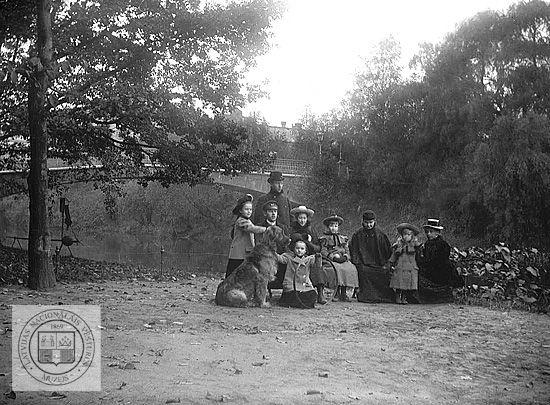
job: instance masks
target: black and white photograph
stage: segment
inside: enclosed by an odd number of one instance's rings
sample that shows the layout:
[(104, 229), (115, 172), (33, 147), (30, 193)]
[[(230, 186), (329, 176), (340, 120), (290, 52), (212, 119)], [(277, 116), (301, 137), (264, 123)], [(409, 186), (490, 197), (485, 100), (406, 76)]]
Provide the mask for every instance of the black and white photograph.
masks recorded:
[(17, 405), (68, 404), (392, 404), (525, 405), (550, 403), (550, 1), (541, 0), (0, 0), (0, 403)]

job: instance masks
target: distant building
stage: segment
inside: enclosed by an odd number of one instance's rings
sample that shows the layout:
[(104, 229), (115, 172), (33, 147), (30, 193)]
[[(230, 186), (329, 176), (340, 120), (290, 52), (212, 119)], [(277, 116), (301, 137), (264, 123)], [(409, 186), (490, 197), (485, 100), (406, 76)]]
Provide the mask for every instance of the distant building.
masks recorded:
[[(287, 122), (282, 120), (280, 126), (268, 125), (268, 131), (273, 139), (285, 142), (295, 142), (297, 139), (301, 129), (302, 129), (302, 123), (296, 123), (291, 126), (287, 126)], [(228, 118), (236, 122), (241, 122), (249, 120), (255, 119), (255, 117), (247, 117), (243, 116), (242, 111), (237, 108), (230, 113), (225, 116)]]
[(282, 121), (280, 126), (268, 126), (268, 131), (273, 138), (279, 140), (289, 142), (294, 142), (297, 140), (299, 133), (301, 129), (301, 124), (296, 123), (291, 127), (287, 127), (286, 122)]

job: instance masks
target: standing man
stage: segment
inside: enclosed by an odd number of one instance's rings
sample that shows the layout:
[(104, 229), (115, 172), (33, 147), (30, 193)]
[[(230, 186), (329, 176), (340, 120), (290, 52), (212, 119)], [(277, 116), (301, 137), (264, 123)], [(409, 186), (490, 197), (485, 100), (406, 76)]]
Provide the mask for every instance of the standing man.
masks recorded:
[(253, 223), (258, 224), (264, 220), (263, 209), (262, 209), (265, 203), (272, 200), (275, 201), (278, 207), (278, 223), (286, 226), (288, 231), (290, 227), (290, 215), (291, 203), (287, 196), (283, 190), (283, 174), (279, 171), (273, 171), (267, 180), (270, 185), (270, 191), (265, 195), (258, 198), (254, 211), (253, 218)]
[(362, 219), (362, 228), (356, 231), (352, 237), (350, 247), (351, 262), (356, 266), (358, 272), (359, 290), (357, 296), (358, 301), (363, 302), (394, 302), (394, 293), (389, 287), (389, 282), (388, 261), (391, 255), (391, 245), (387, 236), (380, 230), (376, 226), (376, 218), (373, 211), (368, 210), (364, 212)]

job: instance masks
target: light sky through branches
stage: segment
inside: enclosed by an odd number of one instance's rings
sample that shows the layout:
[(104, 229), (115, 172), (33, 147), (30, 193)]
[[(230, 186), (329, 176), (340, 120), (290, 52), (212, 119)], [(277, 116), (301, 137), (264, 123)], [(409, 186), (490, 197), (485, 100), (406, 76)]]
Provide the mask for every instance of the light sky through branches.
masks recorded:
[(484, 10), (505, 11), (517, 1), (507, 0), (395, 0), (391, 1), (369, 0), (286, 0), (286, 12), (274, 27), (273, 47), (270, 52), (259, 59), (258, 67), (251, 72), (248, 78), (254, 82), (268, 81), (264, 88), (270, 95), (269, 99), (265, 98), (247, 106), (244, 110), (246, 116), (258, 111), (271, 125), (280, 125), (280, 121), (286, 121), (289, 126), (298, 121), (308, 105), (314, 114), (322, 114), (337, 106), (353, 82), (353, 74), (361, 65), (362, 58), (367, 57), (373, 46), (391, 35), (401, 44), (404, 66), (418, 50), (418, 44), (423, 42), (438, 43), (461, 22)]

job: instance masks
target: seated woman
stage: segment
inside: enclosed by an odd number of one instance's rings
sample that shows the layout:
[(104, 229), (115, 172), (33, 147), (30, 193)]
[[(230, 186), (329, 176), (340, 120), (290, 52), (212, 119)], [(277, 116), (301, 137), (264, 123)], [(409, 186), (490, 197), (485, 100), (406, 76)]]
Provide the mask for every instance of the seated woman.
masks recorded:
[(348, 237), (339, 233), (339, 227), (344, 220), (338, 215), (333, 215), (324, 219), (323, 224), (328, 228), (325, 232), (319, 239), (321, 247), (321, 254), (323, 258), (323, 268), (325, 272), (335, 274), (337, 292), (334, 294), (333, 301), (339, 300), (349, 302), (350, 300), (347, 294), (347, 288), (352, 289), (359, 287), (357, 269), (350, 261), (350, 254), (348, 244)]
[[(318, 241), (316, 229), (311, 224), (311, 219), (314, 214), (313, 210), (309, 209), (305, 206), (299, 206), (294, 208), (290, 211), (295, 221), (291, 224), (290, 235), (300, 235), (307, 248), (306, 255), (310, 255), (321, 252), (321, 248)], [(321, 304), (326, 304), (326, 299), (324, 295), (324, 287), (329, 285), (334, 289), (336, 284), (334, 273), (333, 271), (327, 272), (324, 270), (319, 262), (317, 266), (311, 269), (311, 280), (314, 286), (317, 290), (317, 302)]]
[(279, 305), (287, 307), (306, 308), (313, 308), (317, 299), (317, 295), (310, 278), (310, 273), (311, 269), (320, 259), (320, 255), (306, 255), (307, 248), (306, 243), (296, 234), (291, 240), (291, 246), (292, 252), (286, 252), (281, 255), (276, 254), (278, 262), (286, 265), (286, 269), (283, 282), (283, 292), (279, 301)]
[(449, 302), (453, 302), (452, 286), (456, 283), (455, 270), (450, 260), (450, 245), (441, 237), (441, 232), (444, 228), (440, 225), (438, 219), (428, 219), (428, 222), (423, 227), (427, 237), (427, 240), (417, 254), (416, 259), (419, 269), (418, 290), (419, 302), (424, 303)]

